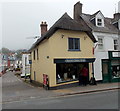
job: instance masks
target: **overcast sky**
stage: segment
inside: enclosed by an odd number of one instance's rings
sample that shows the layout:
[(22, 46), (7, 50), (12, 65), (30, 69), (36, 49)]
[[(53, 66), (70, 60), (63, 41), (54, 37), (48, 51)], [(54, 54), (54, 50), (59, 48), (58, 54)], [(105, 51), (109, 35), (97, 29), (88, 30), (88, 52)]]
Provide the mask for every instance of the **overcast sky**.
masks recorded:
[[(27, 37), (31, 37), (33, 36), (40, 35), (40, 30), (39, 26), (41, 22), (42, 21), (46, 21), (48, 25), (48, 29), (66, 12), (72, 17), (73, 17), (73, 7), (75, 3), (79, 1), (79, 0), (3, 0), (0, 5), (0, 36), (2, 37), (2, 41), (0, 37), (0, 47), (1, 45), (1, 40), (2, 42), (2, 46), (13, 50), (14, 49), (29, 49), (35, 41), (35, 39), (27, 39)], [(118, 1), (120, 1), (120, 0), (81, 0), (80, 1), (83, 5), (83, 13), (92, 14), (93, 14), (99, 10), (101, 10), (104, 16), (106, 17), (110, 17), (112, 18), (115, 11), (118, 12)]]

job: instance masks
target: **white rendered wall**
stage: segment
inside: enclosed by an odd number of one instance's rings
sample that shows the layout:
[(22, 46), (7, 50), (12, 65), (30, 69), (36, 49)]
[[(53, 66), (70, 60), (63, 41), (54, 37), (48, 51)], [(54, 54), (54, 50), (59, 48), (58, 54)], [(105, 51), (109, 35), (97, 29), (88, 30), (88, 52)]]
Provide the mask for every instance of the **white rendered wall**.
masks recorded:
[(93, 32), (93, 34), (95, 37), (97, 41), (99, 36), (100, 37), (103, 38), (103, 45), (104, 43), (103, 48), (104, 46), (103, 50), (99, 50), (97, 45), (97, 48), (96, 46), (95, 53), (95, 57), (96, 59), (94, 65), (94, 69), (95, 79), (98, 80), (102, 80), (102, 59), (108, 59), (108, 51), (113, 51), (114, 49), (114, 42), (113, 41), (114, 39), (118, 39), (118, 34), (113, 34), (103, 33), (97, 32)]
[[(22, 67), (24, 68), (22, 69), (22, 74), (25, 74), (25, 71), (26, 71), (26, 65), (29, 65), (29, 54), (24, 54), (22, 55)], [(25, 58), (26, 58), (26, 61), (25, 61)], [(26, 63), (25, 63), (26, 62)]]

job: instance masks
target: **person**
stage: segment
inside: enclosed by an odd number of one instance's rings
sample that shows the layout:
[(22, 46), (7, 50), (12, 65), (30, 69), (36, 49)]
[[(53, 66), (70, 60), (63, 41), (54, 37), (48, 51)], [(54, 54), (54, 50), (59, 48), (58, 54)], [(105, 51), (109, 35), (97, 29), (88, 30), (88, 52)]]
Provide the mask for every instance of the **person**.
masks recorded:
[(82, 77), (82, 84), (86, 86), (87, 84), (88, 72), (88, 71), (87, 67), (84, 66), (81, 71)]
[(82, 75), (80, 71), (79, 78), (79, 85), (82, 85), (83, 83)]

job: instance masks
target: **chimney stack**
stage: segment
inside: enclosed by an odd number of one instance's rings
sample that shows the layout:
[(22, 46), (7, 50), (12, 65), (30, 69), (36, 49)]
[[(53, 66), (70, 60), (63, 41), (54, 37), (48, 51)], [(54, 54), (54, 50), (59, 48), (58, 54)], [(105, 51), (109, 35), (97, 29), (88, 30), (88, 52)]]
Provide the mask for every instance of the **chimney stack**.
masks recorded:
[(74, 6), (74, 18), (75, 20), (79, 20), (79, 18), (82, 13), (82, 4), (79, 2), (77, 2)]
[(47, 26), (46, 22), (44, 22), (42, 21), (40, 25), (41, 29), (41, 36), (43, 36), (47, 31)]
[(115, 20), (119, 20), (120, 18), (120, 13), (115, 13), (114, 16), (113, 20), (114, 19)]

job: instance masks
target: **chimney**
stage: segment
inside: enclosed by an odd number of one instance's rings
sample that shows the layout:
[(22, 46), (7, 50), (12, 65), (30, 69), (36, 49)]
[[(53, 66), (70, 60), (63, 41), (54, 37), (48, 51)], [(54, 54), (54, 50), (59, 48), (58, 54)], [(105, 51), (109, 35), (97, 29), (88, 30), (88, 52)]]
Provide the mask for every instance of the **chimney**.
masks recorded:
[(120, 13), (115, 13), (114, 16), (113, 20), (114, 19), (115, 20), (119, 20), (120, 18)]
[(41, 36), (43, 36), (47, 31), (47, 26), (46, 22), (41, 22), (40, 26), (41, 28)]
[(74, 6), (74, 18), (75, 20), (79, 20), (79, 18), (82, 13), (82, 4), (79, 2), (77, 2)]

